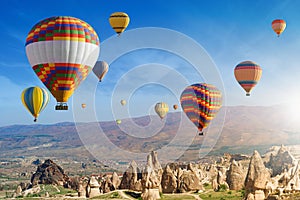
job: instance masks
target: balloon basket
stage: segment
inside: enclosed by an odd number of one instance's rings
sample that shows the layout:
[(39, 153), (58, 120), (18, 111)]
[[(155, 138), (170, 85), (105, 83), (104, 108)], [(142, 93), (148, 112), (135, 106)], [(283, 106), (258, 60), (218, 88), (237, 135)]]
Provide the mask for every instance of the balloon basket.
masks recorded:
[(250, 96), (250, 93), (246, 93), (246, 96)]
[(55, 110), (68, 110), (68, 105), (64, 104), (59, 104), (55, 106)]

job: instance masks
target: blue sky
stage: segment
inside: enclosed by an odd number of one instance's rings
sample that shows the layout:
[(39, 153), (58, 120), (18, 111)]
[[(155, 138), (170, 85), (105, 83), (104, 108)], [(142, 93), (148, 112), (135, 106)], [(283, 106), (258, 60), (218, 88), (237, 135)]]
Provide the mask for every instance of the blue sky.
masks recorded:
[[(216, 65), (224, 84), (224, 99), (225, 105), (262, 105), (267, 106), (291, 102), (300, 101), (299, 84), (300, 71), (298, 64), (300, 60), (300, 29), (299, 25), (300, 15), (299, 11), (300, 1), (294, 0), (259, 0), (255, 1), (241, 0), (208, 1), (200, 0), (153, 0), (149, 1), (133, 0), (112, 0), (108, 1), (100, 0), (81, 1), (71, 0), (53, 0), (45, 3), (35, 0), (12, 0), (7, 3), (2, 2), (0, 9), (1, 20), (0, 25), (1, 29), (0, 36), (1, 48), (0, 61), (0, 126), (15, 124), (32, 124), (32, 117), (23, 106), (20, 100), (20, 94), (24, 88), (37, 85), (44, 87), (31, 68), (26, 56), (24, 47), (26, 36), (33, 25), (44, 18), (60, 15), (77, 17), (87, 22), (95, 29), (99, 36), (101, 44), (107, 44), (110, 37), (115, 42), (116, 36), (108, 21), (109, 15), (116, 11), (127, 12), (131, 20), (127, 29), (128, 34), (138, 28), (149, 27), (158, 27), (173, 30), (185, 35), (201, 45)], [(178, 95), (165, 86), (156, 83), (158, 74), (150, 84), (152, 76), (148, 77), (146, 85), (139, 85), (135, 91), (130, 96), (127, 114), (118, 113), (119, 106), (115, 104), (122, 98), (121, 92), (114, 94), (122, 77), (126, 79), (129, 70), (160, 67), (166, 70), (173, 69), (185, 79), (187, 85), (203, 81), (200, 76), (196, 75), (192, 65), (179, 56), (159, 49), (140, 49), (120, 56), (110, 64), (110, 70), (102, 82), (93, 92), (95, 99), (95, 112), (98, 120), (110, 120), (132, 116), (140, 116), (154, 113), (152, 108), (157, 101), (166, 101), (171, 105), (178, 102)], [(246, 98), (244, 92), (234, 79), (233, 70), (238, 63), (245, 60), (251, 60), (259, 64), (263, 70), (262, 79), (254, 89), (250, 98)], [(55, 100), (52, 96), (50, 102), (39, 118), (39, 123), (52, 123), (66, 121), (73, 121), (73, 107), (67, 112), (59, 112), (54, 110)], [(283, 18), (287, 23), (287, 27), (284, 33), (278, 38), (271, 28), (271, 21), (278, 18)], [(109, 54), (101, 49), (99, 61), (103, 55)], [(126, 42), (126, 32), (119, 39)], [(72, 105), (73, 99), (71, 98), (68, 103)], [(143, 76), (135, 77), (144, 80)], [(168, 79), (167, 76), (160, 79)], [(81, 90), (87, 89), (82, 86)], [(75, 90), (74, 95), (78, 95)], [(88, 77), (92, 79), (96, 77)]]

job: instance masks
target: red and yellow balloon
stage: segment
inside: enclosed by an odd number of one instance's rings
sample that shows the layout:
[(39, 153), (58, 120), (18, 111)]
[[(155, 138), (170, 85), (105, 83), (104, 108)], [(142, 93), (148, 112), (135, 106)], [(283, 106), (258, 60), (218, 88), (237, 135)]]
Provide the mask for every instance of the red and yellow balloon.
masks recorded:
[(273, 20), (272, 23), (272, 28), (277, 35), (279, 37), (281, 33), (285, 30), (286, 26), (286, 22), (282, 19), (275, 19), (277, 20)]

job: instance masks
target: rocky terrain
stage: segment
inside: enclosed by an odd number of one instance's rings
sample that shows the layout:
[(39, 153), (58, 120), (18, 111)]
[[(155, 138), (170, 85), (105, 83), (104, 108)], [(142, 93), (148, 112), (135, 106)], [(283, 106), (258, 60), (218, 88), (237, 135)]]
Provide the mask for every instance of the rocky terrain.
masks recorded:
[[(247, 200), (282, 199), (295, 199), (300, 196), (300, 165), (299, 160), (294, 158), (288, 148), (282, 145), (281, 147), (272, 147), (269, 151), (262, 155), (256, 150), (249, 156), (238, 154), (225, 154), (213, 163), (169, 163), (162, 166), (156, 151), (152, 151), (147, 157), (147, 161), (143, 167), (138, 167), (134, 159), (129, 165), (122, 175), (115, 172), (104, 174), (97, 174), (86, 176), (69, 177), (61, 167), (49, 159), (38, 165), (36, 171), (32, 176), (29, 183), (22, 183), (18, 186), (13, 195), (15, 197), (22, 196), (26, 196), (34, 194), (41, 195), (43, 185), (50, 184), (59, 187), (69, 188), (76, 192), (76, 196), (88, 198), (99, 197), (106, 194), (110, 194), (115, 191), (127, 198), (132, 199), (140, 198), (146, 200), (161, 199), (161, 194), (168, 195), (177, 195), (181, 194), (188, 195), (195, 199), (199, 199), (209, 192), (213, 192), (217, 193), (221, 191), (243, 191), (243, 195), (238, 198)], [(48, 194), (49, 199), (52, 196)]]

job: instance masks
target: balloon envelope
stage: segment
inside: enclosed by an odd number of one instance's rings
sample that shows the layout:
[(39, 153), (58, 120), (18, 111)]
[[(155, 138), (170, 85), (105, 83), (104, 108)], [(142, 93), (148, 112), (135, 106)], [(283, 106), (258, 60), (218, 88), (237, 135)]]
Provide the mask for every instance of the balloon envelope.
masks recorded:
[(109, 18), (109, 22), (111, 26), (115, 31), (116, 33), (120, 35), (127, 27), (129, 23), (130, 19), (128, 15), (126, 13), (122, 12), (114, 12), (116, 13), (112, 13)]
[(87, 76), (95, 65), (99, 55), (99, 39), (93, 28), (85, 22), (79, 19), (72, 17), (58, 16), (56, 17), (51, 17), (38, 22), (30, 31), (26, 39), (26, 55), (35, 73), (59, 103), (59, 105), (65, 104), (78, 86)]
[(176, 110), (177, 110), (178, 106), (176, 103), (174, 106), (173, 104), (173, 109)]
[(278, 36), (279, 37), (281, 33), (285, 30), (286, 26), (286, 22), (284, 20), (280, 19), (275, 19), (277, 20), (273, 20), (272, 23), (272, 28), (273, 30)]
[(209, 84), (203, 83), (199, 83), (191, 85), (184, 89), (182, 93), (180, 98), (181, 104), (183, 110), (187, 116), (193, 123), (198, 129), (202, 133), (202, 129), (206, 128), (214, 117), (215, 117), (222, 104), (222, 96), (220, 91), (214, 86)]
[(251, 61), (245, 61), (240, 63), (235, 67), (234, 72), (234, 74), (236, 79), (241, 86), (246, 92), (246, 95), (249, 96), (251, 91), (256, 85), (259, 81), (261, 77), (262, 73), (262, 71), (261, 67), (257, 64)]
[(127, 101), (126, 103), (126, 100), (121, 100), (120, 102), (122, 106), (126, 105)]
[(30, 87), (22, 91), (21, 98), (22, 102), (26, 109), (33, 115), (35, 119), (34, 121), (36, 122), (38, 117), (40, 113), (47, 105), (49, 101), (49, 96), (48, 92), (44, 89), (39, 87)]
[(162, 119), (166, 116), (169, 110), (168, 104), (167, 104), (163, 102), (160, 102), (155, 105), (155, 110), (159, 117)]
[(82, 108), (86, 108), (86, 104), (81, 104)]
[(100, 82), (101, 82), (104, 77), (107, 73), (109, 68), (109, 65), (104, 61), (97, 61), (93, 69), (93, 73), (97, 76)]
[(119, 119), (117, 119), (116, 122), (117, 124), (121, 124), (123, 122)]

